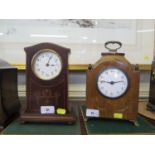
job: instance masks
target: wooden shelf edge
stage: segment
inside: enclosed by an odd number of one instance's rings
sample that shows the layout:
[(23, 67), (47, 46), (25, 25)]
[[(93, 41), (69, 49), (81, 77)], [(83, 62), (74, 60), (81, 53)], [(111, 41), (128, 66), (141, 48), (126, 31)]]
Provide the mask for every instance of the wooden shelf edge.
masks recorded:
[(150, 71), (151, 69), (151, 64), (139, 64), (139, 69), (142, 71)]
[[(72, 64), (70, 65), (69, 66), (69, 70), (72, 71), (86, 71), (88, 67), (88, 64)], [(151, 69), (151, 65), (149, 64), (139, 64), (139, 67), (140, 71), (150, 71)], [(25, 70), (26, 66), (25, 68), (25, 64), (11, 64), (19, 70)]]

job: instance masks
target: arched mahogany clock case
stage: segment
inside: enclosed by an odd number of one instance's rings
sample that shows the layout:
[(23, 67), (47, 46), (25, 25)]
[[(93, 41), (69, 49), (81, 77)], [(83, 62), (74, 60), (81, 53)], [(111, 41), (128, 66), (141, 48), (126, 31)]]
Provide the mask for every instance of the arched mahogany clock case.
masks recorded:
[[(137, 66), (132, 66), (129, 62), (125, 57), (125, 53), (117, 53), (117, 49), (118, 49), (123, 45), (119, 42), (115, 41), (105, 42), (105, 47), (110, 50), (109, 51), (108, 53), (102, 53), (102, 57), (93, 65), (88, 66), (86, 82), (86, 107), (87, 105), (86, 114), (87, 118), (94, 117), (106, 118), (111, 119), (120, 119), (133, 121), (135, 124), (138, 111), (139, 88), (139, 84), (140, 74)], [(115, 74), (117, 74), (116, 76), (122, 75), (119, 77), (121, 78), (122, 77), (124, 81), (119, 80), (115, 81), (110, 79), (114, 79)], [(113, 49), (108, 45), (114, 45), (117, 44), (120, 46), (117, 48)], [(98, 78), (101, 74), (102, 72), (102, 77)], [(103, 71), (107, 70), (108, 69), (107, 73)], [(110, 74), (109, 77), (105, 74)], [(126, 84), (126, 87), (122, 86)]]
[[(24, 48), (24, 49), (26, 53), (26, 108), (21, 112), (20, 121), (23, 122), (55, 122), (72, 123), (76, 121), (76, 119), (74, 115), (70, 109), (69, 110), (68, 99), (68, 54), (70, 53), (70, 49), (62, 47), (58, 45), (51, 43), (41, 43), (36, 45)], [(53, 51), (54, 54), (52, 56), (56, 55), (61, 59), (61, 63), (62, 67), (60, 73), (55, 77), (51, 79), (45, 79), (45, 80), (35, 75), (33, 65), (32, 67), (34, 57), (41, 51)], [(46, 107), (50, 106), (54, 107), (54, 113), (41, 113), (41, 107)], [(62, 109), (66, 111), (66, 113), (60, 114), (57, 113), (57, 109)], [(38, 59), (43, 59), (39, 61), (44, 61), (43, 57), (47, 55), (45, 54), (41, 55), (43, 56), (38, 57)], [(49, 70), (48, 68), (50, 66), (46, 64), (47, 69), (52, 73), (52, 66)], [(50, 56), (48, 61), (52, 61)], [(49, 76), (48, 73), (47, 76)], [(59, 60), (54, 60), (57, 61)]]

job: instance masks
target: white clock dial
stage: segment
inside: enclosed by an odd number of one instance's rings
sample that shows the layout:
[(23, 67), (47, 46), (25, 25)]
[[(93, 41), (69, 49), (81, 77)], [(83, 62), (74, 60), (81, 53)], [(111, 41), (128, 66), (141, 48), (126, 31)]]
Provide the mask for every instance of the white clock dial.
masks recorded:
[(126, 91), (128, 87), (128, 79), (125, 73), (119, 69), (115, 68), (110, 68), (103, 70), (99, 75), (99, 76), (97, 80), (97, 86), (101, 94), (109, 98), (117, 98), (123, 95)]
[(62, 67), (62, 63), (61, 59), (57, 53), (52, 50), (48, 49), (45, 49), (40, 51), (35, 55), (34, 56), (32, 60), (32, 69), (35, 75), (40, 79), (45, 80), (49, 80), (53, 79), (59, 75), (61, 71)]

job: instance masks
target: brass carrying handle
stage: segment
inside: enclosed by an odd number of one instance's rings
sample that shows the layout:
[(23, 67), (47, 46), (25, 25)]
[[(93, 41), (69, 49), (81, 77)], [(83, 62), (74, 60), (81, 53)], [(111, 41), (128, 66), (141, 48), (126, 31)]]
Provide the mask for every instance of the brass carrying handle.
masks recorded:
[[(122, 47), (122, 43), (118, 41), (107, 41), (104, 46), (105, 46), (105, 48), (109, 50), (111, 52), (118, 52), (116, 51)], [(118, 48), (112, 49), (107, 46), (110, 44), (118, 44), (120, 46)]]

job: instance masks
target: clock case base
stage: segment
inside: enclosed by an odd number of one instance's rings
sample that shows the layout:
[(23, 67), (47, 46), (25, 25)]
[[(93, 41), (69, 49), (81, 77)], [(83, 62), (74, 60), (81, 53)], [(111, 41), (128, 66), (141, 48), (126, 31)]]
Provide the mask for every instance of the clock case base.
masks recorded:
[[(139, 125), (138, 121), (136, 120), (125, 120), (131, 122), (134, 126), (138, 127)], [(96, 119), (96, 117), (85, 117), (84, 120), (86, 122), (94, 118)], [(108, 118), (107, 118), (109, 120), (113, 120)], [(105, 117), (104, 119), (106, 119)], [(115, 118), (115, 120), (116, 120), (116, 119)], [(117, 120), (118, 120), (118, 119), (117, 118)]]
[(44, 114), (46, 115), (34, 114), (30, 113), (26, 113), (22, 115), (21, 116), (19, 121), (22, 123), (31, 122), (38, 122), (53, 123), (65, 123), (72, 124), (76, 122), (76, 117), (71, 114), (61, 115), (54, 114), (48, 115)]
[(75, 123), (77, 118), (76, 117), (76, 113), (75, 111), (71, 106), (68, 111), (67, 109), (67, 113), (63, 115), (64, 114), (45, 114), (35, 113), (31, 113), (24, 111), (26, 112), (21, 113), (19, 120), (18, 118), (19, 122), (23, 123), (34, 122), (52, 123), (64, 123), (73, 124)]

